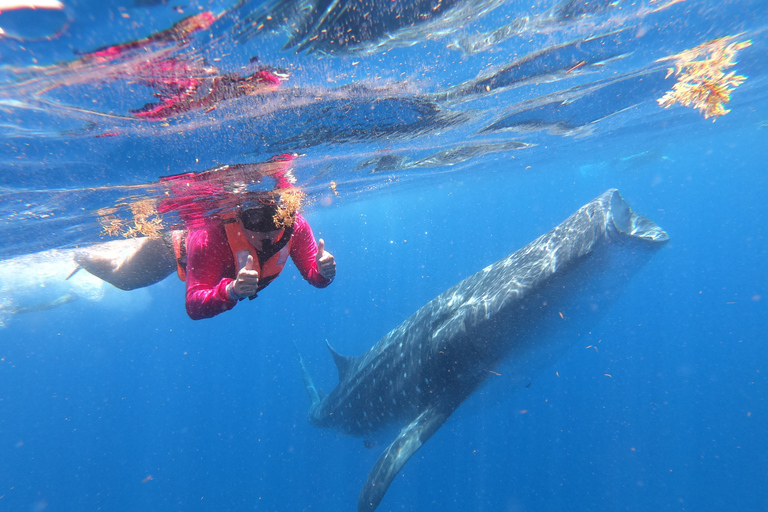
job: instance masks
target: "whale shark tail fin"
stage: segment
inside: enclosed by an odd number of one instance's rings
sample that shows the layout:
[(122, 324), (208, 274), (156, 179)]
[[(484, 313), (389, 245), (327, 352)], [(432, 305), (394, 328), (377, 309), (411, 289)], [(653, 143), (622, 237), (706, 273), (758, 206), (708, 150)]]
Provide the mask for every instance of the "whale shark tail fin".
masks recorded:
[(311, 409), (321, 402), (322, 398), (322, 394), (315, 386), (296, 344), (294, 343), (299, 359), (303, 379), (306, 390), (311, 401)]
[(617, 189), (610, 189), (595, 200), (597, 201), (604, 200), (607, 205), (603, 207), (610, 212), (610, 219), (614, 228), (620, 233), (650, 242), (655, 242), (662, 244), (670, 240), (667, 233), (655, 223), (646, 217), (634, 211), (626, 202)]

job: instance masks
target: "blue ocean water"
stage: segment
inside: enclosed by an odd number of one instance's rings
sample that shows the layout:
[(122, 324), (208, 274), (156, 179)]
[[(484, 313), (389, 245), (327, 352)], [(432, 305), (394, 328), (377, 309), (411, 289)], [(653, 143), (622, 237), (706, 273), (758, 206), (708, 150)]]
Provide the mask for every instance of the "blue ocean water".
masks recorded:
[[(313, 427), (306, 421), (309, 404), (299, 368), (298, 349), (320, 388), (333, 389), (337, 373), (325, 341), (343, 354), (358, 355), (443, 290), (530, 242), (608, 188), (617, 187), (630, 205), (662, 226), (672, 239), (635, 277), (611, 310), (526, 389), (510, 389), (503, 373), (477, 391), (415, 455), (395, 479), (378, 510), (745, 510), (768, 510), (768, 350), (768, 255), (766, 41), (768, 3), (757, 0), (722, 2), (579, 3), (451, 2), (431, 20), (413, 19), (403, 26), (375, 12), (379, 3), (349, 2), (347, 13), (370, 9), (388, 34), (345, 49), (326, 42), (322, 23), (302, 39), (306, 49), (282, 48), (299, 29), (268, 25), (262, 15), (288, 3), (137, 4), (65, 2), (63, 9), (3, 12), (0, 175), (3, 247), (0, 265), (0, 510), (19, 511), (238, 511), (353, 510), (365, 478), (394, 433), (371, 442)], [(124, 293), (80, 271), (70, 280), (72, 250), (108, 240), (98, 222), (99, 210), (150, 196), (159, 177), (244, 162), (260, 162), (287, 151), (300, 153), (294, 172), (312, 200), (304, 214), (338, 261), (338, 276), (330, 288), (314, 290), (291, 265), (259, 298), (209, 320), (191, 321), (184, 310), (184, 285), (174, 275), (148, 288)], [(678, 103), (664, 110), (655, 101), (674, 85), (666, 58), (725, 35), (753, 43), (740, 51), (733, 70), (746, 77), (716, 121)], [(257, 65), (285, 76), (276, 92), (220, 98), (150, 120), (136, 115), (144, 103), (170, 100), (184, 77), (252, 74)], [(211, 26), (179, 38), (146, 42), (190, 14), (210, 11), (218, 17)], [(459, 43), (521, 20), (512, 35), (474, 53)], [(158, 62), (202, 62), (149, 80), (138, 63)], [(87, 62), (83, 54), (143, 39), (138, 51), (122, 46), (117, 61)], [(301, 3), (323, 13), (323, 2)]]

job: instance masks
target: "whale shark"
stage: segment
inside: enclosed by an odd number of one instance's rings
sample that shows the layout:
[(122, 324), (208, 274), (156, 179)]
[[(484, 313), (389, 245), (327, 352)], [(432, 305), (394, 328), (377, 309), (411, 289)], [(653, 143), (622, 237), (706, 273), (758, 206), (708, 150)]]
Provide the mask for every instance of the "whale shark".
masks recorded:
[(579, 209), (559, 225), (522, 248), (451, 287), (418, 310), (359, 357), (343, 357), (328, 345), (339, 372), (339, 384), (326, 396), (316, 389), (302, 361), (304, 382), (311, 400), (309, 422), (316, 427), (334, 428), (347, 435), (366, 436), (394, 423), (403, 427), (375, 463), (358, 498), (358, 511), (375, 511), (394, 478), (410, 458), (448, 419), (454, 411), (492, 374), (505, 373), (510, 386), (528, 386), (535, 375), (579, 341), (578, 328), (587, 329), (606, 313), (632, 277), (669, 239), (667, 233), (649, 219), (633, 211), (615, 188), (609, 190)]

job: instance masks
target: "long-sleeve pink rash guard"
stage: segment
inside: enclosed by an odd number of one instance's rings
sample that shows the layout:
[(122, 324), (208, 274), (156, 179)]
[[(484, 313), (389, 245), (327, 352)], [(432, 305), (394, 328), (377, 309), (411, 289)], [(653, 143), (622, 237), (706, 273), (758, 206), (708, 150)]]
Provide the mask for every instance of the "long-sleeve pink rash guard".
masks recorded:
[[(238, 302), (229, 298), (227, 291), (228, 284), (233, 281), (237, 273), (234, 260), (223, 225), (219, 222), (210, 222), (204, 228), (190, 231), (187, 237), (186, 298), (186, 309), (189, 316), (194, 320), (210, 318), (233, 308)], [(316, 262), (317, 246), (310, 225), (301, 215), (297, 214), (295, 219), (290, 252), (291, 258), (305, 280), (316, 287), (323, 288), (329, 285), (331, 280), (324, 278), (318, 271)]]

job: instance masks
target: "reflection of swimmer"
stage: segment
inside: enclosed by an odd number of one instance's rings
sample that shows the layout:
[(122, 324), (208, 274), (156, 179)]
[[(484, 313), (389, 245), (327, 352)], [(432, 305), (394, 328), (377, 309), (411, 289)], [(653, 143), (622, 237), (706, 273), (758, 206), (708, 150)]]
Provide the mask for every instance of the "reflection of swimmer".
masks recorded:
[(126, 70), (117, 65), (120, 74), (125, 73), (131, 80), (157, 90), (154, 95), (159, 101), (145, 104), (142, 108), (129, 112), (137, 117), (152, 120), (164, 120), (189, 110), (213, 108), (221, 101), (247, 95), (254, 95), (272, 90), (281, 83), (277, 75), (265, 70), (260, 70), (247, 76), (239, 76), (233, 73), (218, 75), (218, 69), (205, 66), (202, 60), (181, 54), (171, 56), (161, 53), (159, 57), (145, 57), (154, 48), (162, 48), (172, 45), (183, 46), (188, 44), (192, 35), (199, 31), (209, 29), (219, 17), (207, 11), (181, 20), (170, 28), (143, 39), (106, 47), (88, 53), (76, 61), (77, 65), (130, 62)]
[(146, 52), (150, 50), (150, 46), (159, 43), (169, 43), (181, 45), (188, 43), (190, 36), (199, 31), (209, 29), (218, 17), (207, 11), (181, 19), (168, 29), (153, 34), (145, 38), (100, 48), (87, 53), (69, 65), (76, 67), (84, 65), (101, 64), (125, 58), (133, 53)]
[[(152, 79), (140, 80), (161, 91), (155, 95), (160, 101), (146, 104), (140, 109), (130, 111), (136, 117), (152, 120), (163, 120), (188, 111), (200, 109), (214, 109), (219, 102), (243, 96), (261, 94), (274, 90), (280, 83), (278, 76), (266, 70), (261, 70), (248, 76), (242, 77), (232, 73), (209, 77), (195, 77), (193, 73), (188, 73), (180, 78), (173, 73), (169, 73), (167, 77), (156, 73), (151, 75)], [(153, 67), (161, 69), (178, 67), (171, 60), (154, 63)]]
[(77, 59), (67, 62), (45, 67), (34, 67), (30, 76), (25, 68), (20, 70), (20, 79), (27, 83), (37, 83), (40, 79), (44, 79), (43, 88), (35, 93), (39, 94), (60, 87), (115, 79), (119, 77), (134, 78), (137, 70), (146, 69), (146, 63), (163, 59), (170, 60), (169, 53), (183, 48), (189, 45), (192, 36), (197, 32), (208, 29), (219, 17), (207, 11), (180, 20), (168, 29), (155, 33), (145, 38), (103, 47), (84, 53)]
[(268, 93), (276, 89), (285, 75), (262, 68), (244, 73), (223, 73), (215, 67), (207, 64), (205, 58), (191, 47), (194, 35), (210, 28), (221, 17), (208, 11), (180, 20), (170, 28), (141, 39), (103, 47), (83, 54), (75, 60), (49, 67), (18, 71), (19, 80), (29, 92), (39, 96), (60, 87), (70, 87), (85, 84), (124, 80), (132, 84), (140, 84), (153, 90), (155, 100), (128, 111), (129, 117), (151, 120), (166, 120), (174, 116), (194, 110), (211, 110), (225, 100)]

